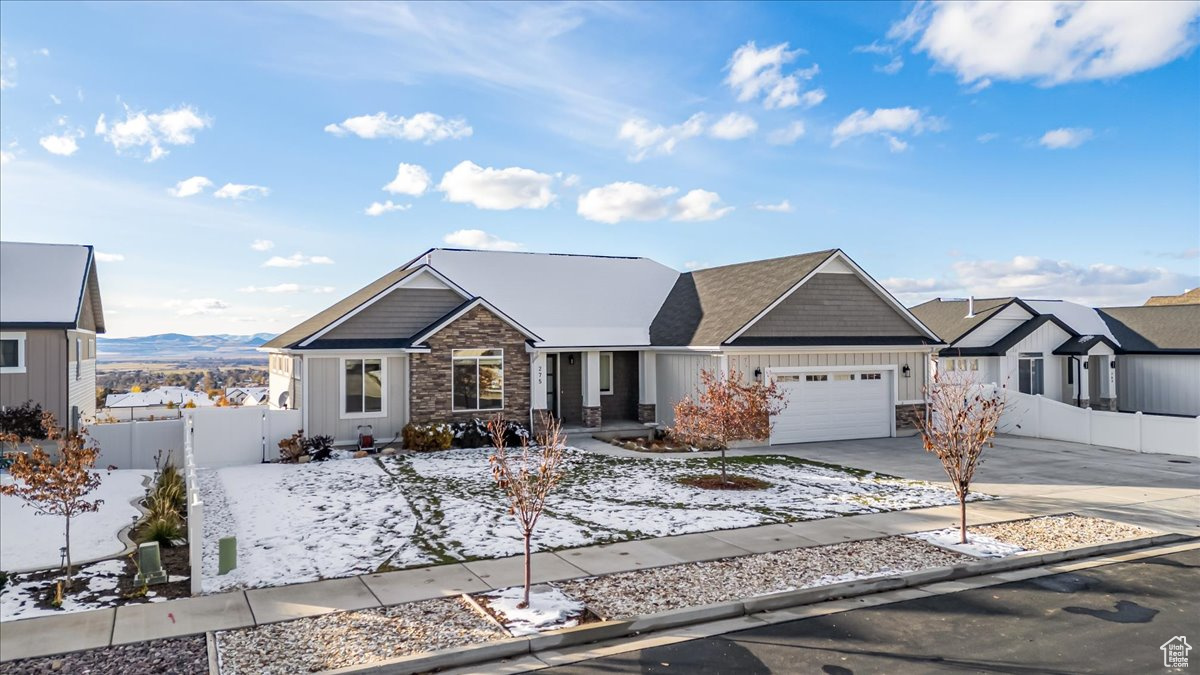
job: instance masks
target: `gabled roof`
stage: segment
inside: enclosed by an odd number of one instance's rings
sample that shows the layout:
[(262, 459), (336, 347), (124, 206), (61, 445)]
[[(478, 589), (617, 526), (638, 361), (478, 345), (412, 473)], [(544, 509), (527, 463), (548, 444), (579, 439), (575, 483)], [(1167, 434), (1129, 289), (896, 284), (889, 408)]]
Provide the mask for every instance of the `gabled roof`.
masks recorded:
[(511, 326), (531, 341), (539, 341), (540, 337), (488, 302), (483, 298), (477, 297), (468, 300), (435, 321), (412, 337), (413, 344), (422, 344), (432, 336), (476, 307), (481, 307)]
[(1083, 336), (1073, 337), (1065, 342), (1053, 351), (1055, 355), (1078, 356), (1088, 355), (1098, 344), (1105, 344), (1115, 352), (1119, 350), (1119, 346), (1115, 342), (1104, 335), (1081, 335)]
[(655, 345), (688, 345), (719, 346), (836, 253), (836, 249), (822, 251), (698, 270), (679, 275), (650, 326), (651, 343)]
[(1200, 354), (1200, 305), (1194, 304), (1177, 305), (1100, 308), (1099, 313), (1119, 342), (1122, 353), (1171, 353)]
[(978, 347), (948, 347), (941, 350), (939, 354), (945, 356), (1001, 356), (1039, 328), (1048, 323), (1055, 324), (1072, 338), (1080, 337), (1070, 326), (1052, 314), (1042, 314), (1022, 323), (1003, 337), (990, 345)]
[(92, 246), (14, 242), (0, 242), (0, 325), (12, 328), (78, 328), (85, 298), (91, 300), (97, 333), (105, 332), (103, 314)]
[(952, 344), (960, 339), (990, 318), (1012, 304), (1018, 304), (1024, 307), (1032, 314), (1037, 314), (1014, 297), (974, 298), (974, 315), (968, 318), (968, 299), (946, 299), (936, 298), (911, 308), (911, 312), (948, 344)]
[(1177, 295), (1159, 296), (1152, 296), (1143, 304), (1147, 306), (1181, 305), (1192, 304), (1200, 304), (1200, 286)]

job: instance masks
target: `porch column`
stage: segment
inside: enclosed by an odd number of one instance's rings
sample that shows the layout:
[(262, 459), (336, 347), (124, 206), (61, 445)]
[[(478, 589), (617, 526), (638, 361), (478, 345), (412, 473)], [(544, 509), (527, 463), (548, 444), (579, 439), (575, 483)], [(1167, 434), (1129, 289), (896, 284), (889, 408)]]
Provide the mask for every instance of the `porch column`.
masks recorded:
[(531, 407), (536, 418), (538, 411), (547, 410), (546, 367), (546, 356), (544, 352), (531, 352), (531, 375), (530, 379), (531, 387)]
[(1113, 411), (1117, 411), (1118, 400), (1117, 389), (1115, 355), (1109, 354), (1102, 361), (1104, 368), (1104, 374), (1099, 374), (1100, 378), (1102, 395), (1102, 407)]
[(1079, 392), (1080, 404), (1081, 407), (1089, 407), (1089, 401), (1091, 389), (1090, 387), (1091, 377), (1090, 359), (1086, 354), (1079, 359), (1080, 366), (1078, 379), (1080, 394)]
[(601, 410), (600, 377), (600, 351), (588, 351), (583, 354), (582, 378), (583, 382), (583, 423), (585, 427), (594, 428), (600, 427), (602, 422)]
[(638, 421), (647, 424), (652, 424), (657, 422), (656, 409), (656, 363), (655, 352), (649, 351), (638, 351), (639, 394)]

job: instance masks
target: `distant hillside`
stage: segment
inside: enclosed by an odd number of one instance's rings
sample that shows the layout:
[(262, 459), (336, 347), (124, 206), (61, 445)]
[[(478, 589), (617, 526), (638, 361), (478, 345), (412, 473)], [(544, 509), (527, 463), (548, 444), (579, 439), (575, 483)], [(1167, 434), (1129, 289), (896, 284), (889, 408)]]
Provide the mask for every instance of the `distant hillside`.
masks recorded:
[(214, 359), (223, 361), (249, 359), (266, 361), (266, 355), (254, 350), (275, 336), (267, 333), (259, 333), (251, 335), (218, 335), (194, 336), (175, 333), (125, 338), (106, 338), (100, 335), (97, 347), (99, 361), (182, 360)]

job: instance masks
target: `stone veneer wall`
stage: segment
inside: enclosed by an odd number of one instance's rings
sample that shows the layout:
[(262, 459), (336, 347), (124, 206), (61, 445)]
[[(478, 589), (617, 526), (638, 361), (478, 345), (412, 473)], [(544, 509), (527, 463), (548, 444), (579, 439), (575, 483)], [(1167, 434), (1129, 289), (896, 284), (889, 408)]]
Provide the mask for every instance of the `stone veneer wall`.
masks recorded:
[(656, 404), (638, 404), (638, 421), (644, 423), (652, 423), (656, 422)]
[(900, 404), (895, 407), (896, 421), (896, 429), (916, 427), (915, 417), (924, 417), (926, 406), (922, 402), (921, 404)]
[(426, 354), (412, 354), (410, 362), (410, 420), (417, 423), (464, 421), (476, 418), (485, 419), (499, 411), (452, 411), (452, 349), (489, 349), (502, 348), (504, 352), (504, 415), (511, 420), (528, 424), (530, 403), (530, 358), (525, 348), (526, 337), (510, 325), (483, 307), (476, 307), (425, 341), (432, 351)]

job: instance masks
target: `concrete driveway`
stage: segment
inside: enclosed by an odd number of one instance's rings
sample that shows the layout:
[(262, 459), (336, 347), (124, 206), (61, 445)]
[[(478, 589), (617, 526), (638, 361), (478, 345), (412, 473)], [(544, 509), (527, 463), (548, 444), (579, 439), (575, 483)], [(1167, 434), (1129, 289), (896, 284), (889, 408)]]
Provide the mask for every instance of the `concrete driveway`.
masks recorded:
[[(1010, 436), (996, 437), (994, 447), (986, 449), (973, 489), (1006, 498), (1015, 504), (1068, 506), (1078, 512), (1142, 525), (1156, 529), (1200, 535), (1200, 462), (1180, 456), (1135, 453), (1128, 451), (1071, 443)], [(785, 445), (732, 450), (729, 454), (782, 454), (922, 480), (945, 482), (945, 475), (936, 457), (924, 451), (919, 436)]]

